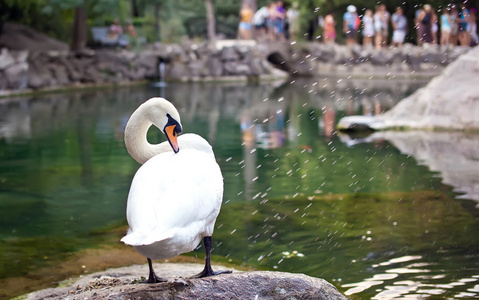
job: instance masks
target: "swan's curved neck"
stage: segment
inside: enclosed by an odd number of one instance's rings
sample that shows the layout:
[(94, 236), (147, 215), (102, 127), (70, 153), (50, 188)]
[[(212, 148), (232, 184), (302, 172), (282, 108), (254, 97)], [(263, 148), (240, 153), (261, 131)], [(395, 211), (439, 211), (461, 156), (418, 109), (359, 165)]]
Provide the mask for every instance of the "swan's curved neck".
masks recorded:
[(132, 114), (129, 120), (125, 129), (124, 138), (126, 147), (128, 152), (135, 160), (141, 164), (145, 163), (147, 161), (154, 156), (159, 153), (158, 145), (154, 145), (149, 143), (147, 139), (147, 135), (148, 129), (154, 124), (146, 118), (145, 118), (143, 109), (139, 109)]

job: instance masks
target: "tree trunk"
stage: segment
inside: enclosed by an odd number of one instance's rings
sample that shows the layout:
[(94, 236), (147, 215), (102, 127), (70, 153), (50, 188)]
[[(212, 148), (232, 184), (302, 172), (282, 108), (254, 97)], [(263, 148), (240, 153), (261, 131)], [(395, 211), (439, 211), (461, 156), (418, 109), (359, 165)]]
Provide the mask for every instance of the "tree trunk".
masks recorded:
[(154, 26), (157, 37), (158, 42), (161, 39), (160, 28), (159, 18), (160, 4), (157, 2), (155, 2), (154, 7), (154, 19), (155, 17)]
[(132, 14), (131, 12), (132, 17), (136, 17), (135, 18), (140, 16), (137, 0), (132, 0), (130, 1), (131, 7), (131, 8)]
[(87, 33), (87, 29), (86, 18), (87, 20), (85, 9), (83, 5), (75, 7), (75, 12), (73, 32), (73, 38), (71, 47), (72, 51), (80, 51), (86, 47)]
[(210, 42), (214, 42), (216, 38), (215, 25), (215, 20), (214, 9), (212, 0), (205, 0), (206, 11), (207, 19), (207, 38)]

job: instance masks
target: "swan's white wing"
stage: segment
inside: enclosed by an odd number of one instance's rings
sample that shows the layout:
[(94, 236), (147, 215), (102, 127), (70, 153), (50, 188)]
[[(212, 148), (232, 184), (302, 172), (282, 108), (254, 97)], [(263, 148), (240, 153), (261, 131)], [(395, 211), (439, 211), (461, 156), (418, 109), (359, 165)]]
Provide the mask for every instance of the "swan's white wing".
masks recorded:
[(213, 156), (200, 151), (189, 149), (183, 149), (177, 154), (170, 152), (160, 154), (147, 161), (138, 171), (133, 179), (128, 199), (127, 217), (130, 228), (129, 234), (122, 240), (128, 244), (135, 245), (143, 245), (180, 235), (184, 238), (200, 235), (212, 235), (214, 223), (221, 205), (223, 189), (223, 182), (221, 172)]

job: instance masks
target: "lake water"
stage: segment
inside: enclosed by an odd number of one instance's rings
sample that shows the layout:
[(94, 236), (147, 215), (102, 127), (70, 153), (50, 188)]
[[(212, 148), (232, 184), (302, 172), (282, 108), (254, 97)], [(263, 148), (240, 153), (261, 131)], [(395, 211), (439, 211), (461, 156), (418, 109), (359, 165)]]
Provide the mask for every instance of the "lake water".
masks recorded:
[[(213, 260), (254, 268), (302, 273), (328, 280), (352, 299), (428, 298), (435, 299), (478, 297), (479, 293), (479, 211), (475, 197), (479, 185), (477, 180), (458, 184), (428, 159), (428, 153), (459, 166), (459, 160), (441, 152), (451, 138), (415, 157), (415, 151), (426, 144), (422, 139), (413, 140), (414, 133), (394, 139), (361, 137), (354, 139), (334, 132), (334, 125), (341, 116), (353, 114), (376, 114), (393, 107), (398, 101), (424, 85), (426, 81), (357, 80), (349, 78), (325, 78), (256, 85), (171, 83), (161, 88), (147, 86), (97, 89), (0, 99), (0, 285), (0, 298), (8, 298), (41, 287), (47, 287), (74, 274), (61, 268), (76, 253), (90, 249), (127, 249), (118, 240), (125, 229), (126, 198), (132, 177), (139, 166), (126, 152), (123, 142), (123, 130), (131, 112), (148, 98), (161, 95), (171, 100), (180, 112), (184, 131), (200, 134), (212, 144), (225, 179), (224, 203), (215, 228)], [(468, 179), (479, 178), (479, 169), (466, 169), (479, 160), (477, 148), (464, 143), (471, 163), (464, 163), (464, 173)], [(148, 135), (150, 142), (159, 142), (165, 138), (152, 128)], [(399, 143), (411, 140), (410, 152)], [(202, 257), (203, 249), (189, 255)], [(78, 275), (85, 266), (78, 260)], [(477, 135), (464, 140), (477, 141)]]

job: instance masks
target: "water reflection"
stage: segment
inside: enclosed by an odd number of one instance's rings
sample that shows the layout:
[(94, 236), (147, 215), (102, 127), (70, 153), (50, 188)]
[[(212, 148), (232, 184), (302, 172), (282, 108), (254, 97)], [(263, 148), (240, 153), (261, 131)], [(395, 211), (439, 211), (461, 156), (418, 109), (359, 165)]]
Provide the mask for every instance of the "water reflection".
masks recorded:
[[(188, 84), (170, 83), (161, 90), (179, 109), (185, 132), (194, 132), (206, 137), (213, 146), (225, 180), (224, 204), (215, 229), (215, 255), (226, 257), (236, 263), (283, 271), (300, 272), (334, 281), (343, 291), (356, 288), (362, 291), (353, 294), (365, 300), (394, 288), (407, 288), (406, 282), (422, 282), (421, 286), (402, 295), (427, 288), (427, 284), (437, 284), (428, 290), (445, 289), (447, 294), (474, 293), (474, 286), (466, 283), (463, 288), (446, 289), (438, 284), (457, 284), (456, 269), (465, 270), (462, 279), (473, 278), (477, 273), (476, 240), (470, 240), (477, 227), (477, 219), (466, 202), (459, 202), (452, 198), (450, 188), (441, 183), (442, 178), (432, 175), (426, 167), (417, 165), (414, 159), (402, 154), (387, 139), (376, 139), (370, 144), (344, 144), (337, 138), (334, 128), (335, 121), (346, 114), (374, 114), (391, 107), (402, 98), (424, 84), (398, 81), (374, 81), (330, 78), (248, 86), (244, 85)], [(123, 130), (130, 113), (143, 101), (160, 93), (158, 89), (147, 87), (126, 87), (0, 100), (0, 258), (0, 285), (6, 276), (31, 277), (31, 271), (48, 264), (55, 264), (69, 253), (101, 243), (103, 229), (125, 225), (125, 201), (131, 179), (138, 166), (127, 154), (123, 144)], [(148, 140), (153, 143), (163, 140), (162, 134), (153, 129), (148, 132)], [(403, 261), (404, 257), (421, 257), (411, 261)], [(424, 270), (413, 274), (407, 270)], [(363, 282), (372, 286), (364, 289)]]
[(404, 154), (410, 155), (416, 159), (418, 163), (427, 166), (432, 172), (437, 172), (445, 184), (453, 186), (455, 191), (461, 194), (458, 198), (471, 199), (477, 202), (479, 208), (479, 150), (479, 135), (460, 132), (429, 132), (413, 131), (411, 132), (378, 132), (364, 138), (352, 138), (347, 135), (342, 135), (342, 139), (347, 145), (352, 146), (359, 143), (386, 140), (390, 142)]
[[(426, 298), (432, 295), (442, 295), (446, 293), (448, 289), (453, 289), (458, 286), (467, 286), (467, 292), (460, 292), (455, 294), (453, 298), (463, 298), (475, 297), (477, 294), (477, 283), (479, 280), (479, 275), (468, 278), (462, 278), (449, 282), (443, 282), (446, 277), (445, 274), (427, 275), (433, 271), (424, 267), (432, 266), (430, 263), (424, 262), (424, 258), (420, 256), (406, 256), (395, 258), (390, 260), (376, 265), (372, 265), (372, 268), (378, 268), (385, 271), (385, 273), (376, 274), (369, 278), (367, 278), (361, 282), (341, 285), (349, 290), (344, 291), (346, 296), (360, 293), (376, 286), (382, 286), (376, 290), (376, 295), (370, 299), (395, 299)], [(401, 280), (402, 274), (415, 274), (409, 279)], [(414, 260), (416, 262), (400, 267), (397, 266)], [(385, 269), (381, 267), (393, 267), (390, 269)]]
[[(249, 87), (234, 85), (216, 85), (190, 84), (186, 87), (176, 84), (171, 84), (166, 91), (166, 97), (172, 100), (181, 110), (182, 119), (191, 120), (199, 115), (207, 115), (209, 122), (209, 137), (214, 138), (220, 114), (229, 116), (240, 122), (243, 130), (247, 127), (259, 127), (253, 134), (256, 142), (263, 148), (273, 148), (281, 146), (284, 141), (284, 127), (289, 124), (287, 131), (289, 140), (294, 140), (298, 133), (295, 122), (298, 118), (297, 112), (299, 104), (311, 110), (322, 111), (323, 118), (319, 120), (318, 126), (325, 129), (325, 136), (331, 136), (333, 132), (332, 128), (338, 111), (343, 115), (354, 114), (361, 112), (365, 114), (379, 113), (395, 105), (403, 96), (411, 93), (426, 82), (397, 82), (389, 80), (379, 81), (352, 79), (337, 79), (325, 78), (318, 81), (299, 80), (286, 83)], [(149, 97), (157, 96), (159, 89), (122, 89), (105, 89), (101, 91), (64, 94), (54, 94), (43, 97), (20, 97), (0, 100), (0, 137), (8, 141), (14, 138), (29, 138), (49, 129), (69, 123), (73, 117), (83, 113), (99, 116), (103, 112), (115, 113), (120, 109), (125, 111), (123, 118), (128, 117), (129, 109), (141, 103)], [(111, 110), (107, 108), (97, 109), (106, 105), (112, 105)], [(121, 126), (115, 129), (120, 132)]]

